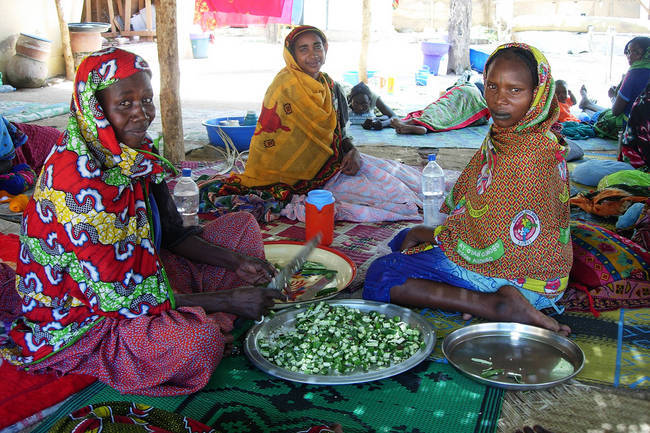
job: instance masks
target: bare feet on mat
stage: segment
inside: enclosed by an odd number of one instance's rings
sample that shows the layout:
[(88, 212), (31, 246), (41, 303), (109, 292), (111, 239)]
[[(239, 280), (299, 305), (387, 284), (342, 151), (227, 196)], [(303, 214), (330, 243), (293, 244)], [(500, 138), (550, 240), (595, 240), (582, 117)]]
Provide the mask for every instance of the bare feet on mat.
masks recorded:
[(494, 319), (501, 319), (509, 321), (527, 324), (544, 328), (558, 333), (566, 337), (572, 331), (567, 325), (561, 324), (554, 319), (544, 314), (531, 305), (515, 287), (507, 285), (502, 287), (494, 294), (501, 298), (496, 301), (493, 306), (495, 315)]
[(426, 128), (422, 126), (413, 125), (402, 121), (396, 118), (392, 118), (390, 122), (392, 127), (395, 129), (396, 133), (401, 134), (411, 134), (422, 135), (426, 134)]

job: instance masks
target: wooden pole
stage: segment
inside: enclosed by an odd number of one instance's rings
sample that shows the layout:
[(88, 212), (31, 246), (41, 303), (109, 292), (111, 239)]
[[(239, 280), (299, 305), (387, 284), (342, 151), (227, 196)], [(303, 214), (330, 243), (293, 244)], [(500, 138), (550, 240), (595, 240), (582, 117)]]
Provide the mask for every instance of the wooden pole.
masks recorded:
[(371, 13), (370, 0), (363, 0), (362, 5), (362, 24), (361, 45), (361, 49), (359, 61), (359, 81), (367, 83), (368, 79), (367, 74), (367, 61), (371, 22)]
[(75, 72), (73, 56), (71, 50), (69, 30), (63, 14), (63, 9), (61, 4), (61, 0), (55, 0), (57, 11), (62, 43), (66, 74), (66, 79), (73, 81), (75, 76)]
[(450, 7), (449, 32), (449, 39), (450, 47), (448, 55), (448, 62), (447, 73), (463, 74), (463, 71), (470, 68), (469, 53), (472, 6), (471, 0), (450, 0)]
[(158, 57), (160, 68), (160, 112), (162, 124), (164, 144), (164, 156), (173, 163), (178, 163), (184, 159), (184, 150), (182, 116), (179, 87), (180, 77), (177, 32), (177, 13), (176, 0), (157, 0), (156, 18)]

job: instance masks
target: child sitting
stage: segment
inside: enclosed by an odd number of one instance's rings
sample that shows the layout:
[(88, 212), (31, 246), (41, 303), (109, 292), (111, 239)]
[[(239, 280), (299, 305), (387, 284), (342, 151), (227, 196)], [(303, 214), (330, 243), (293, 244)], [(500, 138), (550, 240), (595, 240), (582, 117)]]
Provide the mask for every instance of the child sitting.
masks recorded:
[(568, 88), (566, 81), (562, 80), (557, 80), (556, 85), (555, 94), (557, 98), (560, 111), (558, 122), (580, 122), (580, 120), (570, 112), (570, 107), (577, 103), (576, 99), (572, 92)]
[[(361, 82), (352, 88), (348, 98), (350, 123), (360, 125), (365, 129), (369, 129), (380, 130), (390, 125), (390, 119), (396, 116), (394, 112), (383, 102), (379, 96), (373, 93), (365, 83)], [(380, 112), (380, 116), (375, 115), (376, 110)]]
[(566, 149), (560, 138), (550, 131), (559, 114), (554, 83), (547, 60), (537, 49), (524, 44), (510, 43), (499, 47), (487, 60), (484, 72), (486, 102), (494, 122), (482, 145), (462, 173), (441, 210), (450, 214), (443, 225), (438, 227), (417, 226), (400, 232), (389, 244), (393, 252), (374, 261), (367, 272), (363, 295), (367, 299), (418, 307), (439, 308), (482, 317), (490, 320), (532, 324), (567, 336), (571, 329), (538, 310), (556, 306), (566, 287), (572, 263), (572, 250), (569, 233), (568, 175), (565, 157)]

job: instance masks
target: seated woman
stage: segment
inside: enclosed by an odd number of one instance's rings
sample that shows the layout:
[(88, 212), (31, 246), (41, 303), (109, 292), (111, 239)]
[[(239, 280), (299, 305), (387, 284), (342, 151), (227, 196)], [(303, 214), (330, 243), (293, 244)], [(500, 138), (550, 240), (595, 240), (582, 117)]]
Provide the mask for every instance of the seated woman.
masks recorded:
[[(369, 87), (364, 83), (360, 82), (352, 88), (347, 98), (350, 110), (349, 115), (350, 125), (361, 124), (364, 129), (380, 130), (386, 127), (390, 126), (390, 120), (396, 116), (392, 109), (386, 105), (380, 97), (371, 91)], [(379, 111), (380, 115), (376, 117), (376, 111)]]
[(92, 375), (122, 393), (164, 396), (194, 393), (203, 387), (231, 343), (234, 315), (258, 319), (281, 294), (275, 290), (242, 285), (264, 284), (271, 279), (275, 268), (263, 259), (263, 246), (259, 227), (249, 213), (233, 213), (202, 227), (184, 227), (165, 182), (161, 160), (146, 133), (155, 115), (149, 65), (137, 55), (115, 48), (107, 48), (87, 56), (77, 69), (69, 125), (46, 162), (23, 217), (20, 252), (17, 263), (16, 290), (22, 300), (22, 316), (16, 319), (9, 334), (13, 341), (0, 350), (4, 358), (33, 372), (51, 371)]
[(586, 86), (582, 86), (580, 90), (581, 96), (579, 107), (588, 112), (597, 113), (591, 118), (595, 120), (594, 128), (599, 135), (609, 138), (618, 139), (618, 133), (624, 130), (633, 104), (636, 99), (643, 91), (650, 81), (650, 37), (635, 37), (626, 44), (624, 51), (630, 66), (627, 72), (617, 87), (610, 88), (609, 94), (612, 99), (612, 108), (598, 106), (588, 99)]
[(430, 132), (439, 132), (462, 128), (469, 126), (485, 124), (490, 115), (483, 96), (478, 86), (470, 82), (465, 78), (461, 78), (457, 83), (446, 91), (441, 97), (422, 110), (411, 112), (402, 120), (395, 118), (391, 119), (391, 125), (398, 134), (414, 134), (421, 135)]
[(250, 151), (244, 173), (231, 175), (218, 190), (219, 195), (240, 195), (261, 191), (270, 192), (275, 199), (285, 203), (294, 198), (290, 207), (283, 209), (283, 215), (293, 218), (304, 219), (303, 195), (312, 189), (323, 188), (332, 192), (337, 202), (335, 218), (339, 220), (362, 221), (421, 220), (417, 207), (421, 206), (420, 187), (420, 171), (395, 161), (385, 160), (362, 154), (355, 148), (345, 129), (348, 112), (345, 96), (339, 85), (326, 74), (320, 71), (325, 61), (328, 46), (326, 36), (318, 29), (311, 26), (301, 26), (294, 29), (285, 39), (284, 58), (286, 65), (276, 76), (266, 93), (257, 126), (250, 145)]
[(567, 151), (560, 138), (550, 131), (559, 114), (549, 63), (540, 51), (524, 44), (511, 43), (500, 46), (487, 60), (484, 71), (486, 101), (494, 122), (481, 147), (464, 170), (442, 209), (449, 214), (443, 226), (435, 227), (418, 226), (403, 230), (391, 242), (392, 253), (374, 261), (367, 272), (363, 295), (367, 299), (411, 306), (437, 308), (479, 316), (494, 321), (511, 321), (535, 325), (567, 335), (571, 330), (538, 310), (553, 306), (563, 296), (573, 260), (569, 233), (568, 176), (564, 155)]
[(635, 169), (650, 173), (650, 83), (645, 89), (637, 98), (632, 106), (627, 124), (622, 137), (620, 153), (618, 159), (632, 165)]

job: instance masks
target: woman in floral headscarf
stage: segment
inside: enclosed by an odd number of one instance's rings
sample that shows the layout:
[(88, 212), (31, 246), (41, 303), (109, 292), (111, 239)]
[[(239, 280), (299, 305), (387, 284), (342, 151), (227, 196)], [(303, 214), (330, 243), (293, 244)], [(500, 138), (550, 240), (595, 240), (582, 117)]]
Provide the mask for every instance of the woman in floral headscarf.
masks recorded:
[(299, 26), (286, 37), (283, 55), (286, 65), (276, 76), (265, 95), (259, 120), (251, 142), (249, 155), (244, 173), (231, 176), (223, 185), (210, 187), (214, 203), (218, 196), (267, 192), (284, 205), (293, 198), (293, 202), (281, 213), (290, 218), (304, 220), (304, 195), (313, 189), (324, 188), (331, 191), (337, 200), (335, 219), (356, 221), (421, 220), (418, 210), (422, 200), (419, 196), (420, 174), (418, 170), (395, 161), (385, 160), (362, 154), (352, 145), (352, 137), (347, 135), (345, 127), (348, 120), (348, 109), (345, 95), (340, 86), (320, 70), (325, 62), (328, 46), (326, 36), (314, 26)]
[(80, 65), (76, 74), (69, 125), (45, 163), (34, 194), (25, 211), (21, 229), (21, 246), (17, 267), (16, 289), (22, 300), (22, 317), (17, 318), (9, 334), (16, 345), (1, 348), (3, 357), (34, 372), (46, 370), (92, 375), (123, 393), (159, 396), (192, 393), (203, 387), (232, 339), (233, 313), (250, 318), (259, 318), (280, 294), (273, 290), (237, 286), (266, 283), (275, 271), (263, 258), (263, 246), (258, 225), (248, 213), (231, 214), (204, 227), (184, 227), (165, 183), (162, 162), (145, 131), (155, 116), (149, 66), (140, 56), (113, 47), (91, 54)]
[(545, 57), (535, 47), (511, 43), (499, 47), (487, 61), (484, 74), (486, 101), (494, 122), (481, 147), (468, 164), (443, 206), (443, 211), (449, 213), (445, 223), (437, 228), (420, 226), (402, 231), (390, 244), (394, 252), (373, 262), (366, 276), (363, 298), (423, 307), (434, 307), (476, 315), (492, 320), (528, 323), (566, 334), (571, 330), (537, 310), (554, 306), (565, 290), (572, 262), (572, 252), (569, 233), (569, 196), (565, 146), (550, 129), (559, 113), (553, 80)]

